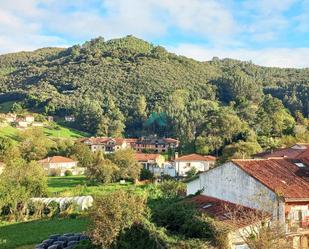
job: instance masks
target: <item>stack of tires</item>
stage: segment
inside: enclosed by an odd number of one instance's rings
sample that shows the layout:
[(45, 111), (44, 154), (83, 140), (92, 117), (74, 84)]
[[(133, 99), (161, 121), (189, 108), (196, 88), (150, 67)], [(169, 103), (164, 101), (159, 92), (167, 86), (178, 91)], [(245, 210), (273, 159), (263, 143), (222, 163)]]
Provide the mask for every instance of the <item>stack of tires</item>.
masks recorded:
[(68, 234), (59, 235), (61, 234), (56, 234), (49, 236), (49, 238), (43, 241), (42, 242), (42, 243), (35, 246), (35, 249), (73, 249), (80, 241), (89, 240), (89, 237), (80, 233), (66, 233)]

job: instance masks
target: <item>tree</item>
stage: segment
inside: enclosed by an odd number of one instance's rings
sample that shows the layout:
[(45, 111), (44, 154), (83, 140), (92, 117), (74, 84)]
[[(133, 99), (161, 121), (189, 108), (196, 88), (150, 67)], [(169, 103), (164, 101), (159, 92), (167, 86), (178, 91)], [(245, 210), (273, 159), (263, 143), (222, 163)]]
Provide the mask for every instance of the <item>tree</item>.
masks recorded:
[(118, 150), (113, 154), (110, 157), (111, 161), (119, 167), (119, 171), (117, 173), (117, 178), (120, 179), (139, 179), (141, 169), (141, 165), (137, 162), (134, 156), (135, 152), (133, 150), (129, 149), (125, 149), (121, 150)]
[(47, 156), (48, 153), (50, 148), (52, 147), (53, 143), (50, 139), (45, 136), (42, 129), (36, 127), (34, 128), (30, 128), (26, 130), (19, 133), (18, 135), (18, 139), (20, 143), (19, 146), (22, 156), (22, 157), (28, 161), (41, 159), (46, 156)]
[(14, 219), (21, 220), (24, 214), (27, 204), (30, 197), (41, 197), (47, 193), (47, 178), (43, 168), (38, 163), (33, 161), (27, 162), (15, 155), (16, 156), (8, 158), (5, 162), (6, 166), (3, 172), (0, 177), (0, 209), (5, 209), (6, 214), (10, 216)]
[(87, 167), (93, 163), (93, 154), (88, 146), (83, 143), (77, 142), (75, 142), (71, 149), (71, 151), (70, 153), (72, 158), (76, 159), (81, 167)]
[(282, 103), (279, 99), (274, 98), (270, 95), (266, 95), (263, 100), (261, 104), (260, 109), (258, 110), (255, 122), (255, 128), (258, 135), (263, 136), (279, 137), (283, 135), (287, 135), (292, 133), (294, 128), (295, 122), (294, 118), (290, 115), (284, 107)]
[(224, 148), (222, 152), (222, 160), (225, 161), (229, 160), (230, 159), (242, 159), (251, 158), (251, 156), (262, 151), (262, 149), (260, 145), (256, 142), (249, 142), (239, 141), (239, 142), (228, 145), (225, 147)]
[(115, 192), (111, 194), (100, 197), (95, 200), (94, 206), (90, 215), (91, 223), (91, 227), (90, 234), (92, 242), (102, 248), (113, 248), (114, 243), (115, 244), (118, 237), (124, 230), (130, 228), (134, 224), (140, 224), (145, 215), (146, 209), (146, 201), (144, 197), (133, 193), (120, 190)]
[(117, 173), (119, 170), (118, 166), (108, 159), (105, 159), (102, 153), (103, 152), (98, 152), (94, 157), (91, 164), (87, 166), (86, 173), (87, 179), (91, 181), (92, 182), (103, 183), (107, 183), (115, 181)]
[(81, 129), (89, 132), (94, 134), (97, 130), (97, 128), (102, 116), (102, 110), (100, 104), (95, 100), (91, 100), (87, 98), (83, 100), (78, 102), (75, 111), (76, 122)]
[(14, 102), (11, 108), (11, 112), (18, 114), (22, 114), (24, 111), (23, 107), (21, 106), (22, 105), (16, 102)]
[(217, 83), (219, 90), (220, 99), (228, 104), (230, 101), (234, 101), (238, 98), (243, 98), (255, 102), (259, 102), (262, 95), (262, 89), (260, 85), (254, 79), (249, 77), (247, 74), (236, 67), (234, 67), (225, 72), (222, 77)]

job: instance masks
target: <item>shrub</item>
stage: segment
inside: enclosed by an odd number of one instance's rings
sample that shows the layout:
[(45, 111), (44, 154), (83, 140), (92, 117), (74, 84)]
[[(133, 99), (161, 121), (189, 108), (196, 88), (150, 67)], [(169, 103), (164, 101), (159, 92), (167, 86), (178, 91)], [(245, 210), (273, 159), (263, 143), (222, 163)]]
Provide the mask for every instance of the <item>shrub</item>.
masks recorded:
[(56, 201), (52, 201), (47, 205), (45, 206), (43, 212), (45, 216), (50, 217), (54, 217), (59, 215), (60, 213), (60, 207), (59, 203), (55, 202)]
[(66, 170), (64, 174), (66, 175), (64, 176), (72, 176), (73, 174), (71, 170)]
[(142, 168), (140, 176), (140, 180), (150, 180), (154, 178), (154, 177), (153, 173), (149, 170), (144, 168)]
[(190, 178), (196, 175), (197, 173), (197, 169), (194, 167), (192, 167), (187, 173), (187, 177)]
[(164, 181), (160, 184), (160, 188), (165, 198), (174, 198), (180, 195), (183, 195), (186, 191), (186, 186), (183, 182), (172, 180), (167, 180), (169, 181)]
[(59, 169), (53, 168), (49, 170), (49, 175), (53, 177), (58, 176), (62, 175), (61, 174), (61, 169)]
[(144, 197), (137, 195), (133, 193), (120, 190), (113, 193), (109, 195), (103, 196), (96, 199), (94, 205), (90, 214), (91, 224), (91, 228), (89, 232), (93, 243), (104, 248), (110, 248), (116, 242), (117, 238), (124, 230), (129, 228), (135, 223), (139, 223), (143, 218), (145, 214), (146, 206), (146, 201)]

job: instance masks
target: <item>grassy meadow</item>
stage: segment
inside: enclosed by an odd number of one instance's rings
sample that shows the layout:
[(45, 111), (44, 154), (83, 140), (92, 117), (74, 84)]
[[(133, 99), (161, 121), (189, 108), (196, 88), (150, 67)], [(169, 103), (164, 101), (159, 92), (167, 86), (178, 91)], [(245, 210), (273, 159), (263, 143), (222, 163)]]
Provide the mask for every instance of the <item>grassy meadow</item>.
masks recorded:
[(69, 219), (71, 218), (58, 219), (54, 219), (38, 220), (26, 222), (7, 224), (9, 223), (0, 223), (0, 248), (3, 249), (28, 249), (33, 249), (35, 244), (38, 244), (42, 241), (48, 238), (49, 235), (60, 233), (60, 234), (74, 232), (82, 232), (87, 230), (88, 219), (83, 217), (84, 218)]
[(48, 184), (49, 196), (66, 196), (87, 195), (98, 196), (110, 193), (121, 189), (125, 190), (129, 190), (137, 192), (142, 192), (147, 191), (148, 186), (142, 185), (136, 185), (130, 182), (126, 182), (125, 184), (116, 183), (112, 183), (100, 185), (93, 185), (89, 184), (84, 176), (65, 176), (61, 177), (48, 177)]

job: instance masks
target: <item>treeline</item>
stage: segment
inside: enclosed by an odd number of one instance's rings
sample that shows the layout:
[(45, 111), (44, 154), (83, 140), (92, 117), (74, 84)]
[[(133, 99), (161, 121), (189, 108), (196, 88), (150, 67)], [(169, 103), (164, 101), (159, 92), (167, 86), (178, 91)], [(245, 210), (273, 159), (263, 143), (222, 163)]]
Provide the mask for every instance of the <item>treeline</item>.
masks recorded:
[(101, 37), (67, 49), (58, 49), (48, 48), (26, 53), (19, 53), (0, 56), (0, 81), (1, 93), (26, 96), (22, 102), (23, 106), (50, 115), (62, 116), (72, 114), (76, 117), (75, 127), (93, 134), (103, 136), (136, 136), (155, 134), (179, 138), (183, 145), (182, 150), (224, 155), (224, 157), (246, 157), (261, 150), (276, 147), (282, 144), (308, 140), (308, 122), (309, 106), (308, 102), (309, 88), (309, 69), (286, 69), (261, 67), (248, 62), (244, 62), (228, 59), (220, 60), (216, 58), (208, 62), (200, 62), (167, 52), (163, 47), (153, 45), (131, 36), (124, 38), (106, 41)]

